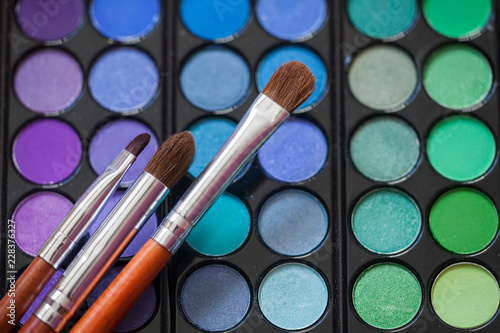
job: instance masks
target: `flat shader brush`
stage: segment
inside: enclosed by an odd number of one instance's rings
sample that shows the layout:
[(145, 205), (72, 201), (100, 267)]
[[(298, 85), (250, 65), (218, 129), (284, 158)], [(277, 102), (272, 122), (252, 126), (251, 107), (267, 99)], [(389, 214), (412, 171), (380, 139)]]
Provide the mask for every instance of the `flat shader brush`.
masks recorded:
[(92, 237), (78, 254), (60, 279), (48, 294), (32, 316), (21, 329), (20, 332), (60, 332), (72, 317), (99, 282), (165, 197), (169, 191), (186, 172), (194, 156), (194, 140), (190, 132), (184, 132), (172, 136), (163, 143), (149, 162), (144, 171), (115, 207)]
[(227, 187), (245, 164), (252, 158), (260, 147), (289, 116), (300, 105), (310, 96), (315, 86), (314, 76), (303, 63), (292, 61), (281, 66), (273, 75), (262, 92), (256, 99), (227, 141), (163, 221), (152, 236), (72, 329), (72, 333), (113, 332), (145, 290), (180, 246), (192, 228)]
[[(108, 200), (115, 191), (126, 172), (149, 142), (150, 134), (141, 134), (131, 141), (96, 179), (78, 200), (38, 252), (36, 257), (17, 280), (15, 295), (8, 292), (0, 302), (0, 332), (11, 332), (47, 283), (78, 242), (85, 234)], [(13, 304), (15, 308), (14, 319), (11, 316), (9, 308)]]

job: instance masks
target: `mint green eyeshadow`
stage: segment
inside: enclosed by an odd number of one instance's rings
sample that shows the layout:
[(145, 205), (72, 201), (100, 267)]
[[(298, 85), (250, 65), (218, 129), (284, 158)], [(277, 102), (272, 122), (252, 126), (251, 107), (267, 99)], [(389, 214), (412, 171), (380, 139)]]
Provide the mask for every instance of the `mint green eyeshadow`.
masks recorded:
[(370, 251), (379, 254), (389, 255), (398, 253), (405, 250), (413, 244), (419, 234), (421, 227), (421, 218), (419, 210), (417, 206), (413, 200), (401, 191), (390, 189), (382, 189), (373, 191), (363, 197), (357, 204), (354, 210), (352, 220), (352, 226), (353, 232), (356, 238), (361, 245)]
[(231, 253), (238, 249), (244, 242), (248, 236), (250, 228), (250, 215), (247, 207), (244, 202), (234, 195), (226, 192), (222, 194), (196, 225), (190, 233), (187, 239), (187, 243), (195, 250), (207, 256), (223, 256)]

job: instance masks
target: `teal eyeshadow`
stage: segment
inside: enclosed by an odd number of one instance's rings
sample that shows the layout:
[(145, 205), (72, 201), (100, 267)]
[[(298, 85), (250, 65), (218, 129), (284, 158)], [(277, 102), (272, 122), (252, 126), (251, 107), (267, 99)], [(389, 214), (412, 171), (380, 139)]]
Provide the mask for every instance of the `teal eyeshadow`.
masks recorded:
[(418, 10), (418, 6), (416, 0), (348, 0), (347, 7), (348, 15), (353, 25), (362, 33), (370, 37), (378, 39), (394, 39), (400, 37), (412, 27), (417, 16)]
[(284, 330), (299, 330), (304, 329), (312, 325), (320, 319), (324, 313), (328, 305), (329, 293), (325, 281), (317, 271), (307, 265), (295, 263), (285, 263), (271, 270), (263, 279), (259, 288), (258, 295), (258, 301), (261, 310), (266, 319), (274, 325)]
[(223, 193), (201, 219), (192, 230), (187, 239), (187, 243), (195, 250), (207, 256), (223, 256), (235, 251), (242, 245), (248, 236), (250, 229), (250, 215), (247, 207), (244, 202), (234, 195), (229, 193)]
[(389, 182), (399, 180), (410, 174), (417, 165), (420, 154), (420, 144), (418, 136), (411, 126), (402, 120), (394, 117), (386, 116), (381, 116), (369, 120), (364, 123), (355, 131), (350, 144), (350, 150), (351, 158), (358, 171), (368, 178), (378, 181)]
[(403, 251), (410, 247), (416, 240), (421, 230), (421, 216), (418, 208), (415, 202), (408, 196), (399, 190), (387, 189), (379, 189), (371, 192), (362, 198), (357, 204), (353, 212), (352, 223), (353, 233), (360, 244), (368, 250), (375, 253), (386, 255), (395, 254)]

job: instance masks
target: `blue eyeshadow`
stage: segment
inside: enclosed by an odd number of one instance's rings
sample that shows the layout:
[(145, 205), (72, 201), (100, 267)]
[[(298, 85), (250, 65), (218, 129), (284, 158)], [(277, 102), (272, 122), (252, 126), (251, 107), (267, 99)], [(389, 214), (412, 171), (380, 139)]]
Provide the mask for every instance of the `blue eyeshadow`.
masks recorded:
[(320, 172), (326, 161), (328, 150), (328, 143), (323, 133), (316, 125), (309, 121), (299, 118), (292, 118), (283, 124), (268, 140), (261, 148), (258, 153), (258, 158), (261, 165), (266, 174), (277, 181), (288, 183), (299, 183), (310, 179)]
[(278, 253), (289, 256), (299, 256), (304, 255), (312, 251), (319, 246), (325, 237), (328, 229), (328, 219), (326, 211), (324, 207), (318, 199), (312, 195), (302, 190), (285, 190), (274, 195), (265, 202), (260, 212), (258, 220), (258, 227), (260, 235), (265, 244)]
[(195, 250), (205, 255), (212, 256), (221, 256), (229, 254), (239, 248), (247, 238), (250, 230), (250, 214), (247, 207), (244, 202), (234, 195), (226, 192), (222, 194), (203, 216), (190, 233), (187, 239), (187, 243)]
[(293, 60), (302, 62), (309, 68), (315, 77), (316, 81), (316, 89), (306, 101), (302, 105), (298, 107), (298, 111), (305, 111), (320, 102), (323, 96), (326, 92), (328, 76), (326, 66), (320, 57), (313, 51), (306, 47), (298, 45), (284, 45), (276, 48), (266, 54), (259, 64), (256, 71), (256, 82), (258, 90), (262, 91), (274, 72), (283, 64)]
[(291, 41), (301, 41), (313, 37), (322, 27), (327, 16), (327, 6), (325, 0), (310, 0), (306, 1), (300, 0), (258, 0), (255, 9), (257, 18), (262, 27), (270, 34), (281, 39)]
[(93, 0), (90, 5), (89, 12), (90, 20), (95, 28), (105, 37), (121, 42), (125, 42), (129, 43), (136, 42), (145, 37), (155, 28), (160, 18), (160, 13), (161, 7), (158, 0)]
[(180, 86), (183, 93), (187, 100), (195, 106), (206, 111), (229, 111), (235, 108), (244, 102), (249, 92), (251, 76), (249, 67), (243, 57), (229, 48), (222, 46), (208, 46), (194, 53), (187, 61), (181, 71), (180, 78)]
[(180, 298), (181, 307), (186, 317), (196, 326), (206, 331), (223, 331), (228, 330), (234, 327), (243, 320), (250, 306), (251, 298), (250, 289), (246, 281), (240, 273), (230, 267), (223, 265), (216, 264), (201, 267), (192, 273), (187, 279), (182, 287)]
[(140, 111), (149, 105), (157, 93), (159, 82), (159, 74), (155, 63), (150, 56), (136, 48), (132, 47), (118, 47), (110, 50), (99, 57), (90, 70), (89, 79), (89, 85), (90, 91), (94, 99), (106, 109), (119, 113), (131, 113)]
[(259, 288), (258, 295), (259, 306), (266, 319), (274, 325), (284, 330), (297, 330), (304, 329), (312, 325), (320, 319), (324, 313), (328, 304), (329, 294), (327, 286), (322, 276), (312, 268), (306, 265), (297, 263), (285, 263), (273, 269), (264, 277)]
[(213, 1), (195, 0), (182, 0), (180, 7), (180, 15), (183, 22), (187, 29), (193, 34), (200, 38), (212, 41), (221, 42), (230, 40), (242, 33), (247, 24), (250, 16), (251, 4), (249, 0), (224, 1), (218, 0)]

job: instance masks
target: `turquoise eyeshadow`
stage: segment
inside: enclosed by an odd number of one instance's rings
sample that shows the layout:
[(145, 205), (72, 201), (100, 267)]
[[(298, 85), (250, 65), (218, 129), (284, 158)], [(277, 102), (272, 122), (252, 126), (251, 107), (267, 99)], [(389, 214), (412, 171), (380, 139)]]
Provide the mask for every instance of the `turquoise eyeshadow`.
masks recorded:
[(420, 155), (420, 143), (417, 135), (413, 128), (404, 121), (394, 117), (384, 116), (369, 119), (364, 123), (355, 131), (350, 144), (350, 152), (352, 161), (356, 167), (364, 176), (377, 181), (389, 182), (401, 179), (411, 173), (416, 166)]
[(387, 255), (399, 253), (410, 247), (415, 241), (420, 233), (421, 225), (421, 216), (418, 208), (415, 202), (409, 197), (401, 191), (390, 189), (382, 189), (373, 191), (362, 198), (357, 204), (354, 210), (352, 220), (352, 227), (354, 235), (361, 245), (374, 253)]
[(258, 90), (262, 91), (274, 72), (283, 64), (293, 60), (302, 62), (310, 69), (316, 80), (316, 89), (304, 103), (298, 107), (299, 112), (309, 108), (320, 102), (327, 89), (327, 82), (328, 78), (326, 66), (318, 55), (308, 48), (298, 45), (288, 45), (277, 47), (267, 54), (266, 54), (259, 64), (256, 71), (256, 82)]
[(285, 190), (274, 195), (267, 200), (260, 211), (258, 222), (259, 233), (265, 244), (278, 253), (289, 256), (298, 256), (306, 254), (312, 251), (319, 246), (325, 237), (328, 229), (328, 217), (325, 208), (317, 198), (307, 192), (300, 190)]
[(370, 37), (378, 39), (393, 39), (398, 38), (405, 34), (413, 25), (418, 13), (418, 6), (416, 0), (348, 0), (347, 7), (348, 15), (353, 25), (362, 33)]
[(328, 304), (329, 294), (327, 286), (321, 275), (315, 270), (307, 265), (295, 263), (287, 263), (279, 266), (273, 269), (264, 277), (259, 288), (258, 295), (258, 300), (261, 311), (267, 320), (279, 328), (285, 330), (297, 330), (304, 329), (312, 325), (320, 319), (324, 313)]
[(246, 239), (250, 230), (250, 214), (244, 202), (234, 195), (229, 193), (223, 193), (199, 221), (190, 233), (187, 242), (193, 249), (205, 255), (212, 256), (224, 256), (238, 249)]

